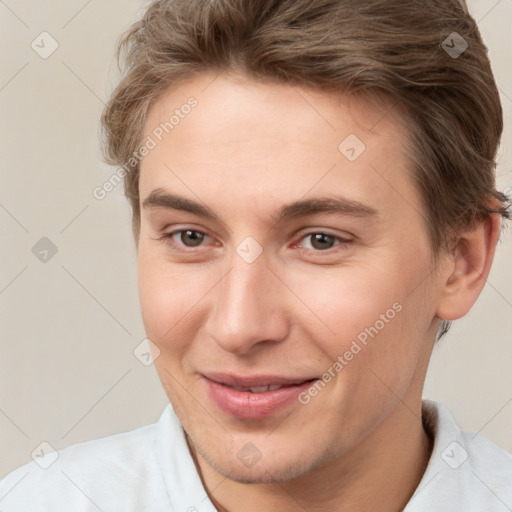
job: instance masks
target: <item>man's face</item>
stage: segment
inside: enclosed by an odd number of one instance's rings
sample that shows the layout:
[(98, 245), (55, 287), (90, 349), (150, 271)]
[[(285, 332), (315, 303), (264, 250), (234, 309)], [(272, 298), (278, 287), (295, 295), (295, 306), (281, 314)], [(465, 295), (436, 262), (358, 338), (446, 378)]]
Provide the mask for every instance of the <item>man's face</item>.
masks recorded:
[[(142, 161), (140, 178), (141, 230), (138, 249), (140, 301), (147, 335), (161, 352), (155, 363), (161, 381), (195, 451), (219, 472), (235, 480), (259, 482), (294, 478), (345, 455), (384, 428), (390, 418), (420, 403), (421, 390), (435, 332), (438, 285), (421, 203), (404, 154), (404, 128), (394, 120), (388, 106), (284, 85), (260, 84), (238, 77), (204, 75), (172, 89), (151, 107), (144, 133), (158, 143)], [(179, 208), (184, 205), (160, 197), (166, 194), (176, 195), (210, 212), (212, 217)], [(173, 127), (162, 137), (162, 125), (174, 115)], [(181, 108), (192, 95), (198, 103), (192, 108)], [(303, 206), (288, 207), (297, 202), (311, 202)]]

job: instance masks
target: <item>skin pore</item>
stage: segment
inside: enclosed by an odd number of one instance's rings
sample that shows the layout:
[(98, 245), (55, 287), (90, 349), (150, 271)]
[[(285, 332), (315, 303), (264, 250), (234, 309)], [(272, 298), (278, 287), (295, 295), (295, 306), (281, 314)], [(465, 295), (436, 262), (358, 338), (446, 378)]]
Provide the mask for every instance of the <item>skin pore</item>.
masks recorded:
[[(204, 74), (170, 89), (149, 109), (144, 139), (193, 96), (198, 105), (166, 134), (142, 161), (140, 180), (141, 229), (138, 245), (139, 292), (146, 334), (161, 352), (154, 364), (167, 394), (181, 422), (203, 483), (218, 510), (234, 511), (402, 511), (418, 486), (431, 454), (432, 442), (421, 421), (421, 393), (439, 319), (452, 320), (464, 316), (479, 295), (491, 264), (499, 228), (499, 217), (493, 216), (468, 231), (452, 249), (433, 258), (422, 203), (410, 175), (410, 167), (405, 156), (406, 124), (387, 105), (281, 84), (256, 82), (236, 74)], [(243, 377), (276, 376), (299, 380), (320, 379), (331, 368), (331, 380), (308, 400), (295, 400), (264, 418), (240, 418), (226, 412), (210, 397), (206, 374), (213, 372)], [(349, 144), (356, 152), (339, 150), (340, 143), (354, 134), (365, 146)], [(282, 209), (297, 201), (326, 200), (301, 207)], [(257, 462), (247, 464), (247, 449)], [(366, 331), (368, 340), (353, 347)], [(345, 364), (334, 367), (341, 355)]]

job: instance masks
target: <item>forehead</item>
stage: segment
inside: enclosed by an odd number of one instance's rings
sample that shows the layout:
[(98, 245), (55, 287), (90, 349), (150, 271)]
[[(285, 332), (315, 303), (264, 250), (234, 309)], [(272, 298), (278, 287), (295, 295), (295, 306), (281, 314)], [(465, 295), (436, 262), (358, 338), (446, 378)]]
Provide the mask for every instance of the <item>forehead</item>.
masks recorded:
[(214, 196), (220, 185), (231, 188), (242, 203), (250, 196), (259, 196), (260, 205), (277, 201), (285, 194), (300, 197), (313, 192), (349, 192), (353, 200), (370, 200), (375, 204), (407, 197), (414, 202), (419, 202), (410, 177), (410, 167), (406, 157), (407, 127), (402, 118), (389, 102), (383, 99), (347, 96), (284, 84), (257, 82), (239, 75), (222, 75), (204, 74), (170, 89), (150, 108), (144, 130), (144, 140), (154, 140), (155, 146), (141, 162), (140, 193), (142, 201), (154, 188), (176, 188), (188, 195), (197, 191)]
[[(284, 137), (290, 142), (309, 142), (317, 144), (323, 139), (325, 149), (337, 149), (336, 142), (346, 128), (350, 126), (362, 136), (369, 138), (373, 135), (383, 137), (402, 138), (406, 135), (407, 129), (391, 100), (382, 95), (347, 95), (275, 82), (257, 82), (242, 75), (205, 73), (167, 90), (149, 109), (144, 131), (146, 136), (162, 127), (164, 137), (172, 130), (176, 142), (181, 134), (187, 137), (179, 141), (191, 144), (225, 139), (228, 134), (232, 140), (245, 138), (248, 134), (272, 137)], [(198, 105), (192, 109), (186, 107), (192, 97)], [(218, 128), (209, 132), (207, 140), (199, 138), (212, 127)], [(193, 118), (199, 118), (203, 129), (195, 123)], [(195, 131), (197, 137), (192, 139)]]

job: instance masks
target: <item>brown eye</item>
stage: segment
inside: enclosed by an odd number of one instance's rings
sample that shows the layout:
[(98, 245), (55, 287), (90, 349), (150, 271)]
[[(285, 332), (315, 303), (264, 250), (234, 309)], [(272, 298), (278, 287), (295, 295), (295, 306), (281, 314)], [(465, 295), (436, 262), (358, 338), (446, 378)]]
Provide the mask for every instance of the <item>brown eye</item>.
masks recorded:
[(332, 248), (335, 245), (336, 237), (322, 233), (314, 233), (305, 237), (310, 239), (312, 247), (317, 250), (323, 250)]
[(318, 231), (308, 233), (302, 236), (300, 246), (301, 247), (311, 252), (314, 252), (318, 254), (322, 252), (330, 254), (334, 251), (344, 249), (353, 243), (353, 239), (345, 238), (324, 232)]
[(160, 240), (167, 240), (166, 244), (169, 250), (191, 255), (203, 252), (209, 248), (211, 249), (216, 246), (215, 239), (204, 232), (196, 229), (185, 229), (180, 229), (164, 234), (160, 238)]
[(180, 234), (180, 240), (185, 246), (190, 247), (195, 247), (201, 244), (204, 239), (206, 235), (200, 232), (192, 230), (184, 230), (175, 232), (175, 234)]

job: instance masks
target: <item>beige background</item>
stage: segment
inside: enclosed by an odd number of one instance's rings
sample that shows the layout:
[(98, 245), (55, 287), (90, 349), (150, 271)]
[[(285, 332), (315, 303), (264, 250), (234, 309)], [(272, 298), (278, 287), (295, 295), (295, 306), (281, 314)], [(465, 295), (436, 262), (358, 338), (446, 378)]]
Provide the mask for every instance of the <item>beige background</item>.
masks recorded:
[[(0, 230), (2, 253), (0, 272), (1, 354), (0, 361), (0, 476), (30, 459), (32, 451), (44, 440), (59, 449), (73, 443), (125, 431), (157, 420), (167, 401), (153, 368), (142, 365), (132, 352), (144, 337), (137, 296), (135, 251), (131, 237), (129, 210), (120, 186), (100, 202), (91, 193), (115, 171), (100, 162), (98, 123), (103, 104), (117, 79), (112, 57), (116, 39), (139, 14), (141, 0), (0, 1), (0, 31), (2, 38), (0, 77), (1, 160), (0, 205)], [(481, 433), (512, 452), (512, 236), (509, 228), (501, 244), (489, 282), (471, 315), (454, 325), (451, 332), (434, 352), (424, 396), (446, 402), (463, 428)], [(512, 0), (472, 0), (468, 6), (478, 22), (489, 50), (505, 111), (506, 126), (499, 164), (499, 188), (512, 192), (512, 100), (511, 39)], [(31, 251), (42, 237), (48, 237), (59, 251), (44, 264)], [(37, 37), (46, 30), (60, 47), (45, 60), (30, 47), (33, 40), (46, 52), (52, 47), (48, 36)], [(43, 49), (40, 37), (46, 37)]]

